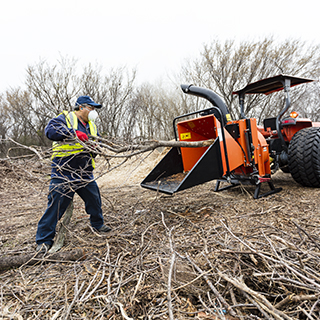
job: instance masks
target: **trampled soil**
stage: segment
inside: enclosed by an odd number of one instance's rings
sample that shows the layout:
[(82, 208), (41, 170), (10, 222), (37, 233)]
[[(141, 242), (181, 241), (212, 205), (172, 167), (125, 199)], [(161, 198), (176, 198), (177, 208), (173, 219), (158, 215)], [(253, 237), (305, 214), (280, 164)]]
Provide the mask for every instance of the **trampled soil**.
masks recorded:
[[(136, 158), (114, 170), (102, 175), (97, 181), (101, 191), (105, 221), (113, 230), (109, 236), (99, 235), (91, 229), (81, 199), (75, 195), (74, 210), (62, 251), (82, 247), (86, 255), (78, 261), (56, 262), (40, 261), (35, 265), (0, 271), (0, 318), (7, 319), (145, 319), (168, 319), (171, 311), (176, 319), (231, 319), (232, 315), (250, 319), (261, 319), (271, 314), (272, 308), (264, 309), (256, 294), (240, 288), (218, 275), (219, 272), (244, 282), (246, 286), (269, 301), (280, 313), (279, 317), (285, 319), (285, 315), (294, 319), (306, 318), (305, 313), (312, 311), (316, 319), (319, 314), (317, 302), (320, 291), (319, 260), (320, 254), (320, 189), (300, 187), (289, 175), (279, 171), (273, 177), (274, 186), (284, 188), (280, 193), (256, 200), (252, 196), (255, 189), (251, 186), (241, 186), (217, 193), (213, 191), (215, 185), (213, 181), (170, 196), (141, 188), (140, 182), (159, 160), (159, 154), (154, 153), (147, 158)], [(33, 168), (21, 168), (2, 162), (0, 166), (0, 257), (34, 253), (36, 245), (34, 241), (38, 221), (46, 208), (46, 196), (49, 180)], [(295, 296), (303, 295), (316, 297), (294, 302), (278, 304), (290, 295)], [(206, 277), (225, 299), (225, 306), (207, 281)], [(95, 176), (102, 174), (107, 166), (101, 160)], [(234, 313), (226, 311), (229, 305)]]

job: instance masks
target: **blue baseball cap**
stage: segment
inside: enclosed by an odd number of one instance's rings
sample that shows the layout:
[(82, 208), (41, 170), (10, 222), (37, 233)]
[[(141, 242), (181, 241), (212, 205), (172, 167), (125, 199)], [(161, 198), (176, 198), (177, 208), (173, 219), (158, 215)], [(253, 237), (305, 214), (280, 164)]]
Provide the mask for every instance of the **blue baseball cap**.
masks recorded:
[(81, 96), (79, 97), (78, 98), (76, 102), (75, 107), (77, 107), (81, 105), (86, 104), (92, 106), (96, 108), (100, 108), (103, 106), (100, 104), (95, 103), (91, 97), (87, 96)]

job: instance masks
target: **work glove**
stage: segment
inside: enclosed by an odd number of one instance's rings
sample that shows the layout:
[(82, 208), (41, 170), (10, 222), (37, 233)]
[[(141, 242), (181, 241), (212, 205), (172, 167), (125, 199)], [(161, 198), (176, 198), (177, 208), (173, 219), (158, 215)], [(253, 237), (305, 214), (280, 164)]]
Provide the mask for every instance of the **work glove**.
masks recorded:
[(77, 130), (76, 133), (76, 134), (79, 139), (79, 140), (84, 141), (82, 142), (88, 141), (88, 137), (86, 133), (82, 132)]

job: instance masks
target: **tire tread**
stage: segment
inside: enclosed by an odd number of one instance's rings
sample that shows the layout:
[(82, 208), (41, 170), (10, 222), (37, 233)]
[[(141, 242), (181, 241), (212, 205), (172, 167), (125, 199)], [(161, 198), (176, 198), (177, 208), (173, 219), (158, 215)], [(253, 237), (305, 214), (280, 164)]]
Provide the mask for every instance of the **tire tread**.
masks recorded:
[(320, 187), (320, 127), (309, 127), (311, 128), (306, 128), (299, 131), (294, 135), (289, 145), (288, 153), (289, 159), (289, 169), (292, 176), (295, 181), (304, 186), (309, 187)]

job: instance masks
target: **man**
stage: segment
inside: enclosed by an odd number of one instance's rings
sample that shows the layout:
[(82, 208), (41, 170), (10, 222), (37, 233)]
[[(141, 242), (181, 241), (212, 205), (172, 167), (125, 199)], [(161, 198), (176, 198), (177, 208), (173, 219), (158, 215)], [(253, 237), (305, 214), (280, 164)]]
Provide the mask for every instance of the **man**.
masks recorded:
[(55, 234), (56, 226), (58, 221), (62, 216), (73, 198), (75, 192), (84, 200), (86, 213), (90, 215), (90, 222), (92, 227), (99, 232), (108, 232), (112, 230), (104, 224), (101, 206), (101, 199), (99, 189), (93, 177), (93, 170), (95, 166), (94, 154), (88, 150), (82, 144), (89, 140), (89, 135), (93, 137), (98, 135), (97, 129), (94, 121), (98, 115), (95, 108), (101, 108), (103, 105), (95, 103), (89, 96), (80, 96), (75, 104), (74, 111), (69, 113), (66, 110), (56, 117), (50, 120), (45, 129), (45, 133), (48, 138), (53, 141), (53, 149), (51, 179), (48, 197), (48, 205), (46, 210), (39, 222), (36, 235), (37, 251), (46, 252), (51, 248)]

